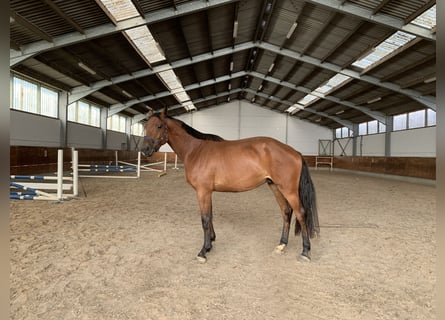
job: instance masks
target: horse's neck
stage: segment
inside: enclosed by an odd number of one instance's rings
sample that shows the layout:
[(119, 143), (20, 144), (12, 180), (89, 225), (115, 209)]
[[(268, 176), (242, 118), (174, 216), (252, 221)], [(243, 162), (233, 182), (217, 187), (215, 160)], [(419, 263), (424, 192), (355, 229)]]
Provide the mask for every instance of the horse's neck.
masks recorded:
[(176, 121), (171, 119), (167, 119), (167, 124), (169, 132), (168, 135), (168, 142), (171, 147), (182, 161), (185, 161), (188, 155), (203, 141), (192, 136), (183, 129), (180, 123)]

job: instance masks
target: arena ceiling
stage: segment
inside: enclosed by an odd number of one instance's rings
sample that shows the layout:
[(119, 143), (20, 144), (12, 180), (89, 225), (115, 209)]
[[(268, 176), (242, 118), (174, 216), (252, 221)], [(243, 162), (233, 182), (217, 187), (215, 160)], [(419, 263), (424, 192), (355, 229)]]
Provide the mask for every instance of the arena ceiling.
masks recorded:
[(375, 119), (386, 124), (387, 116), (428, 108), (436, 110), (436, 0), (159, 0), (10, 0), (10, 71), (36, 79), (68, 92), (68, 103), (84, 99), (108, 108), (108, 116), (118, 113), (133, 117), (135, 122), (143, 119), (148, 107), (157, 110), (167, 106), (173, 115), (209, 108), (234, 100), (246, 100), (258, 106), (284, 113), (329, 128), (348, 127)]

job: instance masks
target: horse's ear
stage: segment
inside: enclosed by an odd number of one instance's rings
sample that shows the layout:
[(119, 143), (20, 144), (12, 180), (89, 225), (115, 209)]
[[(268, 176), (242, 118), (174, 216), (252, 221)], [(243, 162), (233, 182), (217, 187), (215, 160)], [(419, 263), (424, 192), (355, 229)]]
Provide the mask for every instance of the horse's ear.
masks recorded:
[(147, 105), (147, 109), (149, 110), (146, 117), (147, 119), (151, 117), (154, 113), (152, 108), (149, 108)]
[(168, 109), (167, 105), (161, 112), (160, 114), (160, 118), (163, 120), (167, 117)]

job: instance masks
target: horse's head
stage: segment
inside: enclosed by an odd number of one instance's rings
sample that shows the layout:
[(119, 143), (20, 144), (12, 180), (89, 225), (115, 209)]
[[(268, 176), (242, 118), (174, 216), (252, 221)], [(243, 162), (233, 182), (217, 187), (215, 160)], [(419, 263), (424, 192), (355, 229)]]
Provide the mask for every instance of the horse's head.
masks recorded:
[(154, 114), (152, 110), (148, 114), (148, 119), (145, 126), (145, 134), (143, 143), (141, 151), (147, 157), (151, 156), (154, 152), (158, 151), (160, 147), (164, 144), (168, 142), (168, 129), (166, 121), (167, 116), (166, 115), (167, 107), (162, 111)]

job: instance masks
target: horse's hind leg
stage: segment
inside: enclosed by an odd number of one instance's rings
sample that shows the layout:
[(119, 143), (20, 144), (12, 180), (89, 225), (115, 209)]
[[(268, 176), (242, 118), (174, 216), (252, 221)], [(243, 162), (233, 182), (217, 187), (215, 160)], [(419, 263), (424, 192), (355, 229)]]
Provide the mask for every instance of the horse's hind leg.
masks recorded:
[(279, 253), (283, 252), (288, 242), (289, 232), (292, 215), (293, 210), (292, 209), (288, 202), (278, 188), (272, 181), (268, 181), (269, 186), (276, 199), (276, 200), (280, 207), (283, 219), (283, 225), (280, 243), (275, 249), (275, 252)]
[(198, 201), (200, 208), (201, 218), (204, 235), (204, 243), (202, 248), (198, 254), (197, 259), (201, 262), (206, 262), (206, 253), (210, 251), (212, 247), (212, 242), (215, 238), (215, 233), (213, 228), (212, 215), (212, 206), (211, 191), (202, 190), (197, 192)]
[(296, 218), (296, 222), (295, 231), (296, 235), (301, 231), (302, 236), (303, 248), (302, 253), (299, 258), (302, 261), (310, 261), (310, 253), (311, 245), (309, 237), (309, 234), (305, 219), (305, 213), (300, 204), (300, 200), (299, 200), (298, 196), (293, 195), (289, 195), (288, 200), (293, 209), (295, 213)]

